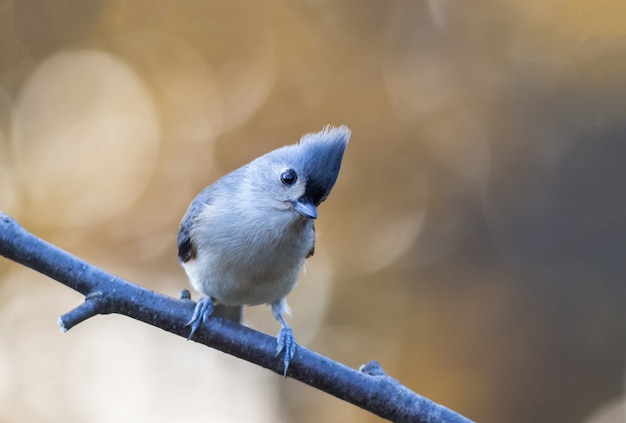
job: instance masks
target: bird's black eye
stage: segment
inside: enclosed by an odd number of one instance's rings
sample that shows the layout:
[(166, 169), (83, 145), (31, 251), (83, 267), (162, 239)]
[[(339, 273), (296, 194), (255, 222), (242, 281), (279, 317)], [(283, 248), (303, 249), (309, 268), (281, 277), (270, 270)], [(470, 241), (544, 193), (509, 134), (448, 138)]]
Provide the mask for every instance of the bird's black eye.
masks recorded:
[(285, 171), (280, 175), (280, 179), (283, 184), (288, 185), (292, 185), (297, 181), (297, 177), (296, 172), (290, 169)]

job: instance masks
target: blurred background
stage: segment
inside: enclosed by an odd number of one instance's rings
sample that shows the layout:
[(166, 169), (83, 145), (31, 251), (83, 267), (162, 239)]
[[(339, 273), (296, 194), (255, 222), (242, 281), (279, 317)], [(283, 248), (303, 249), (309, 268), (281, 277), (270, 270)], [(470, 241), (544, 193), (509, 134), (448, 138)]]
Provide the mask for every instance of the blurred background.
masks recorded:
[[(207, 184), (256, 157), (330, 124), (347, 124), (353, 132), (335, 190), (320, 208), (317, 249), (289, 302), (293, 310), (292, 324), (298, 343), (355, 368), (373, 359), (409, 388), (480, 422), (575, 422), (626, 422), (626, 4), (622, 0), (501, 2), (493, 0), (345, 1), (0, 0), (0, 208), (35, 234), (92, 263), (129, 280), (171, 296), (189, 286), (175, 254), (178, 225), (192, 197)], [(55, 319), (81, 302), (82, 296), (26, 268), (0, 259), (0, 422), (321, 422), (379, 422), (379, 418), (300, 383), (121, 316), (96, 317), (61, 335)], [(246, 309), (245, 324), (273, 335), (280, 329), (265, 306)]]

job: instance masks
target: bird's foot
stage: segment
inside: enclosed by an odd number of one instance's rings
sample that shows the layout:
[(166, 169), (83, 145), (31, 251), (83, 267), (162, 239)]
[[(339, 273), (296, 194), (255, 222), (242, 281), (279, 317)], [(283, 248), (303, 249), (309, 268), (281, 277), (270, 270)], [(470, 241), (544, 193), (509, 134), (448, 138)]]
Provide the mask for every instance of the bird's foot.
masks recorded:
[(191, 326), (189, 337), (188, 335), (188, 340), (191, 340), (194, 334), (199, 327), (201, 323), (204, 323), (210, 317), (213, 312), (214, 306), (213, 300), (209, 297), (202, 297), (196, 304), (193, 315), (191, 319), (185, 326)]
[(279, 333), (277, 337), (277, 345), (276, 356), (278, 356), (282, 353), (284, 353), (283, 359), (284, 367), (284, 376), (286, 379), (286, 375), (289, 365), (295, 354), (297, 345), (293, 333), (292, 329), (288, 326), (283, 326)]

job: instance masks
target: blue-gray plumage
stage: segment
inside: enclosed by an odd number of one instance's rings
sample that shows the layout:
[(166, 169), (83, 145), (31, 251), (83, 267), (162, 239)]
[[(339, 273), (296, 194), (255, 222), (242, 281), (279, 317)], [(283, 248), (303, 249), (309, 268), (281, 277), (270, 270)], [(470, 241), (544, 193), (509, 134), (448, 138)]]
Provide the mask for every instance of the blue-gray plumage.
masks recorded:
[(215, 304), (239, 307), (246, 305), (270, 304), (273, 315), (283, 326), (277, 338), (277, 355), (284, 351), (283, 363), (285, 375), (296, 348), (292, 331), (283, 317), (288, 310), (285, 298), (295, 286), (300, 271), (306, 258), (313, 254), (315, 241), (313, 220), (317, 218), (317, 206), (326, 199), (335, 183), (351, 132), (346, 126), (334, 127), (327, 126), (320, 132), (304, 135), (298, 144), (283, 147), (266, 154), (223, 177), (199, 193), (191, 203), (181, 223), (178, 238), (178, 255), (193, 287), (203, 295), (197, 305), (190, 323), (190, 339), (201, 323), (213, 313)]

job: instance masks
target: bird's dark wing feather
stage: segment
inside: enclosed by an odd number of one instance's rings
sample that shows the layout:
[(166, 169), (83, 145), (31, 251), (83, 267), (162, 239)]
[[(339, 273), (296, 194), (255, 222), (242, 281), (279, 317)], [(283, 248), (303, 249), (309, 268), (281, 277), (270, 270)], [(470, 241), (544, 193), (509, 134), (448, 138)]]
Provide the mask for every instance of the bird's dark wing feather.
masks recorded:
[[(314, 240), (313, 245), (312, 245), (310, 250), (307, 255), (306, 258), (308, 258), (314, 255), (315, 247), (315, 237)], [(312, 225), (312, 230), (315, 234), (315, 227), (316, 226)]]
[(189, 237), (188, 232), (184, 233), (181, 231), (178, 236), (178, 252), (179, 260), (184, 263), (196, 257), (196, 250), (195, 245), (191, 242), (191, 238)]

